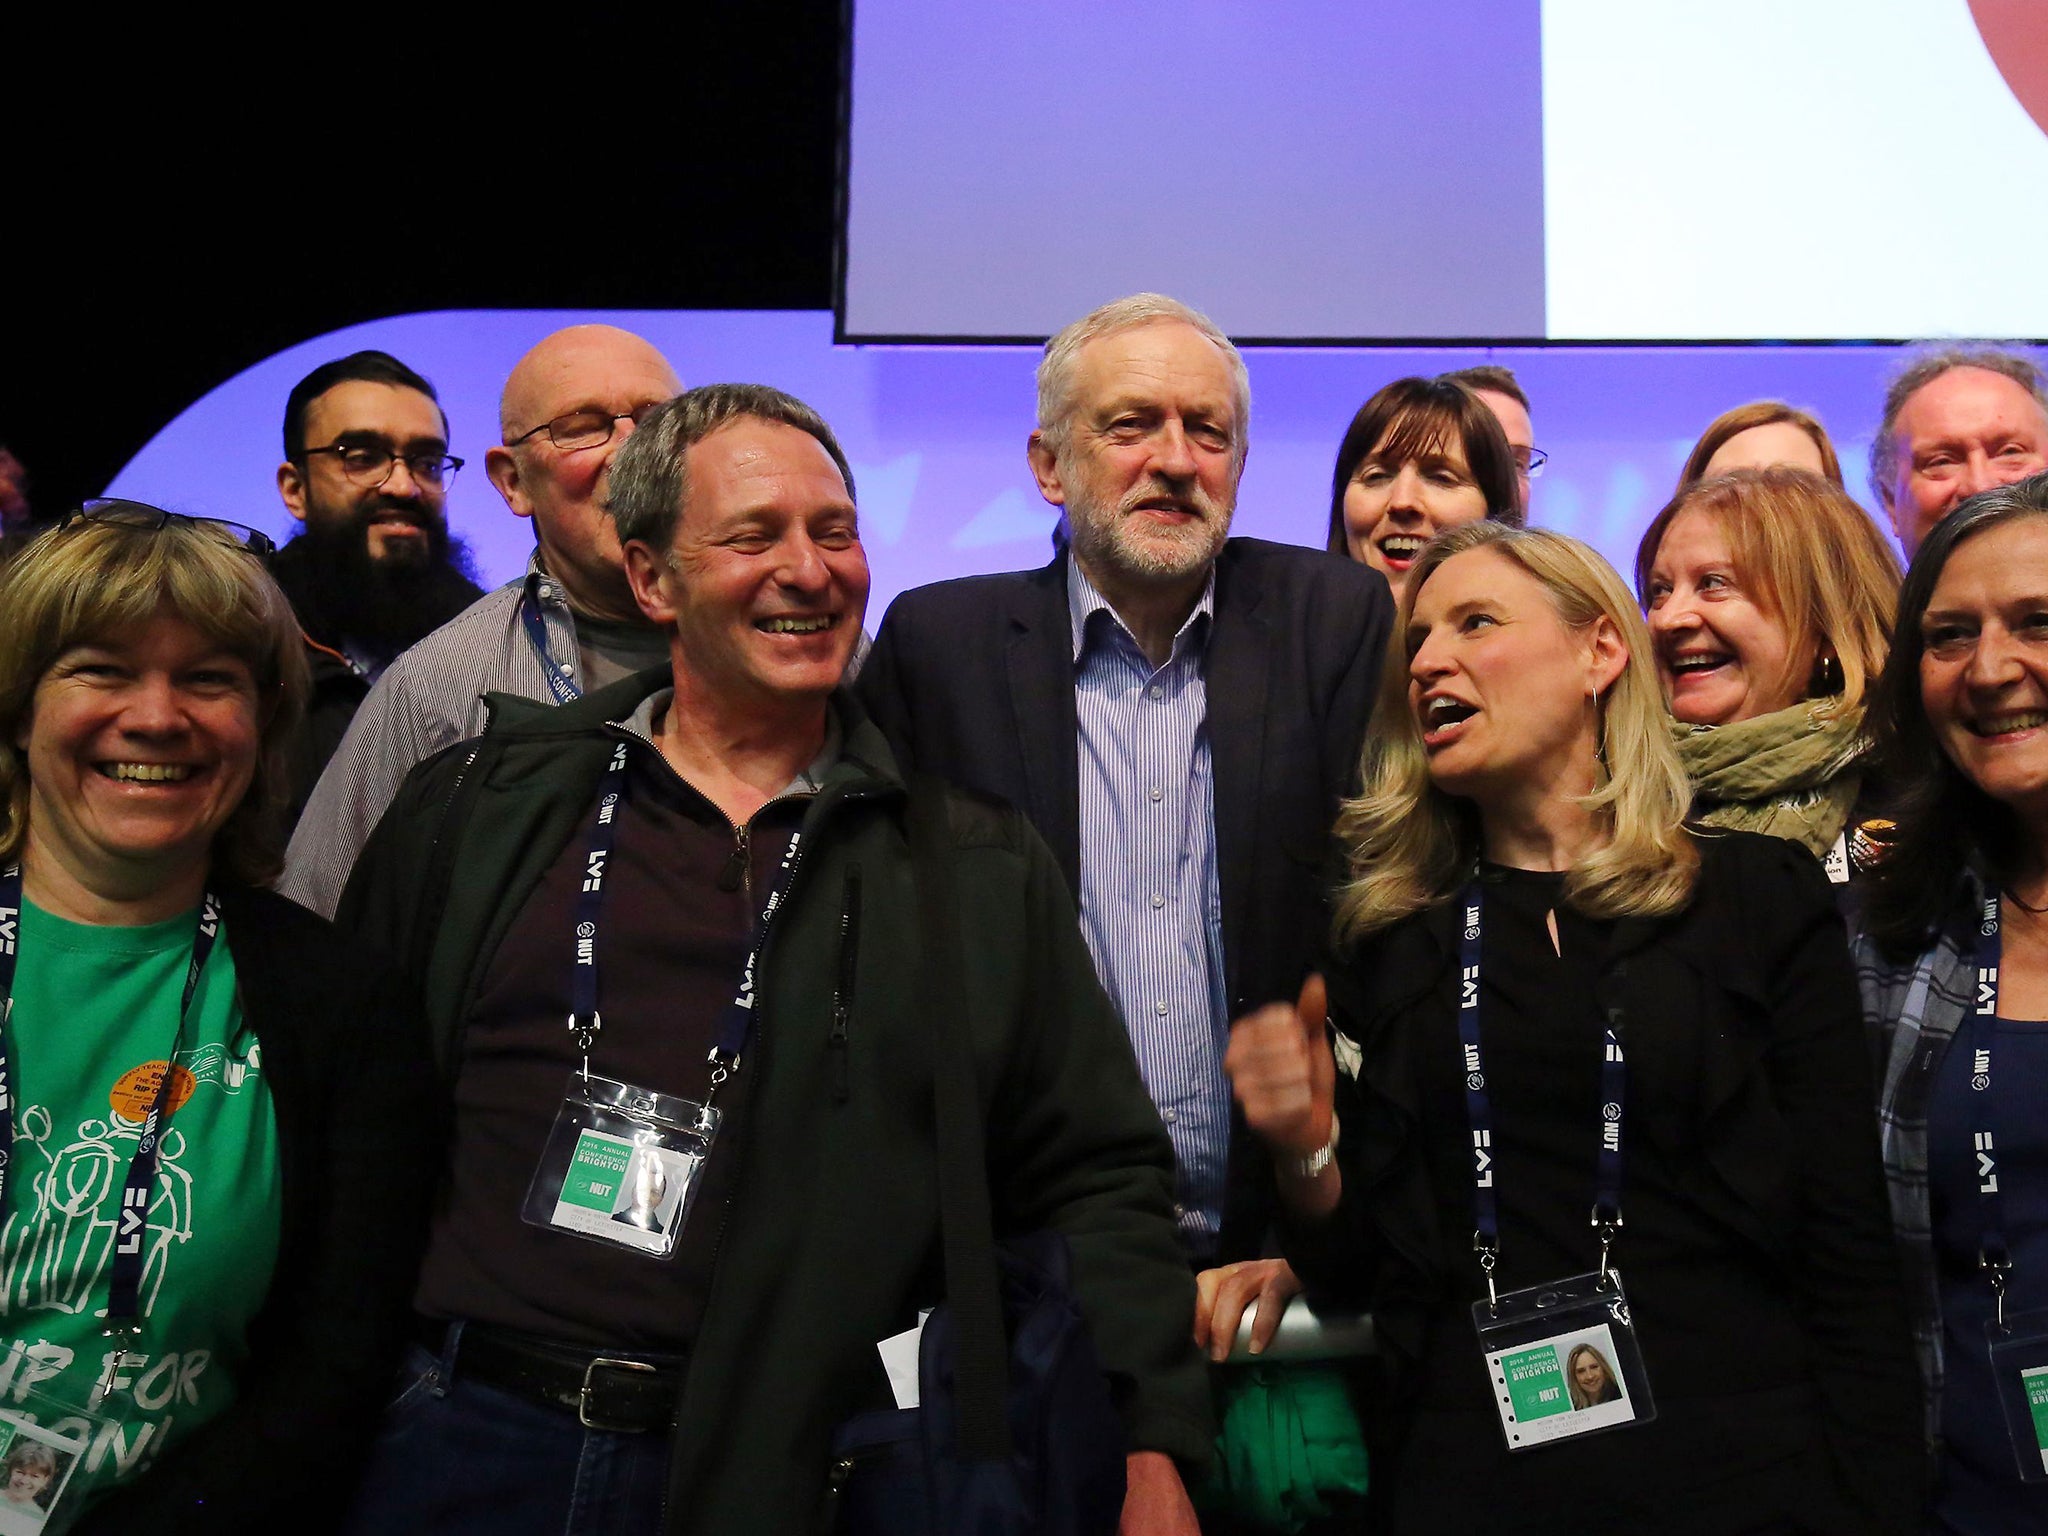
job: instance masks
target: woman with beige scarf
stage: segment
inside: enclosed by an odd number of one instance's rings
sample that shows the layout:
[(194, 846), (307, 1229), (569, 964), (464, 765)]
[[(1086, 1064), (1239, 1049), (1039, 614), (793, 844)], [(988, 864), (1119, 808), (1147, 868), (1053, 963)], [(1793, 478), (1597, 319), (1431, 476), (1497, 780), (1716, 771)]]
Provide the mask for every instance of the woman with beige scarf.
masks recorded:
[(1859, 802), (1866, 802), (1864, 699), (1887, 654), (1900, 579), (1898, 563), (1873, 521), (1838, 488), (1803, 470), (1741, 470), (1688, 485), (1657, 515), (1639, 546), (1636, 575), (1678, 749), (1695, 788), (1694, 818), (1703, 824), (1767, 833), (1800, 842), (1821, 859), (1838, 882), (1869, 861), (1886, 824), (1860, 816)]

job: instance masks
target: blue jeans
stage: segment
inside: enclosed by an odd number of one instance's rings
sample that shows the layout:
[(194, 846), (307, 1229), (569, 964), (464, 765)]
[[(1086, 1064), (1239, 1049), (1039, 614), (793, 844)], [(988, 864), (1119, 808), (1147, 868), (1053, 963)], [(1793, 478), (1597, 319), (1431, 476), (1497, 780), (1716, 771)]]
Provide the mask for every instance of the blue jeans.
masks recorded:
[(398, 1536), (410, 1532), (449, 1536), (649, 1536), (659, 1531), (671, 1444), (667, 1432), (617, 1433), (585, 1429), (573, 1414), (461, 1378), (456, 1324), (442, 1356), (416, 1345), (409, 1349), (398, 1393), (388, 1409), (346, 1529), (358, 1536)]

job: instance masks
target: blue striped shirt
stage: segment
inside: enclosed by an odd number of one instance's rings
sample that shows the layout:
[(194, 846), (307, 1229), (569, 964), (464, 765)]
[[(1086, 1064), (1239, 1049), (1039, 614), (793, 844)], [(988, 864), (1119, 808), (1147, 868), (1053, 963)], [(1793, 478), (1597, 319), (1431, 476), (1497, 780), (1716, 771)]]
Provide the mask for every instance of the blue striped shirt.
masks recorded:
[(1070, 559), (1068, 589), (1075, 667), (1079, 779), (1079, 904), (1083, 932), (1103, 986), (1126, 1023), (1140, 1070), (1174, 1145), (1177, 1163), (1176, 1217), (1184, 1244), (1197, 1257), (1213, 1252), (1220, 1231), (1230, 1125), (1230, 1096), (1221, 1061), (1228, 1031), (1204, 661), (1214, 610), (1213, 576), (1177, 634), (1167, 661), (1156, 669), (1113, 609)]

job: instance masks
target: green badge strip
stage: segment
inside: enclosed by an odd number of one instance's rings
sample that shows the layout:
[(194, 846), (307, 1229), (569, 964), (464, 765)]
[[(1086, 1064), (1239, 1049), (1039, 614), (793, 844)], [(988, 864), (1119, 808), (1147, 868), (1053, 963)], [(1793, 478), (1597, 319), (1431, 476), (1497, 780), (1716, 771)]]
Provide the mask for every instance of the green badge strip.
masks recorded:
[(2044, 1468), (2048, 1468), (2048, 1365), (2023, 1370), (2021, 1375), (2033, 1421), (2038, 1447), (2044, 1454)]
[(559, 1196), (564, 1203), (606, 1213), (612, 1210), (631, 1155), (631, 1144), (621, 1139), (586, 1129), (581, 1132)]
[(1505, 1381), (1515, 1419), (1525, 1423), (1570, 1410), (1571, 1406), (1555, 1345), (1546, 1343), (1528, 1349), (1504, 1353), (1500, 1359), (1499, 1370)]

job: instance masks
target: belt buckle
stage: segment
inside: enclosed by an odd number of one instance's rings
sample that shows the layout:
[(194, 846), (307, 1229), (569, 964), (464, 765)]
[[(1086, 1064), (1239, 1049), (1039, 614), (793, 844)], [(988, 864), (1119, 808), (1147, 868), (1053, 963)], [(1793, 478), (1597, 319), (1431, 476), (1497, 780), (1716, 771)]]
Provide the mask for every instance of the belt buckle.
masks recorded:
[(591, 1417), (589, 1409), (593, 1374), (599, 1367), (611, 1367), (623, 1370), (656, 1374), (656, 1367), (640, 1361), (607, 1357), (593, 1357), (586, 1366), (577, 1402), (578, 1421), (584, 1428), (606, 1432), (627, 1433), (640, 1432), (643, 1426), (620, 1423), (608, 1423)]

